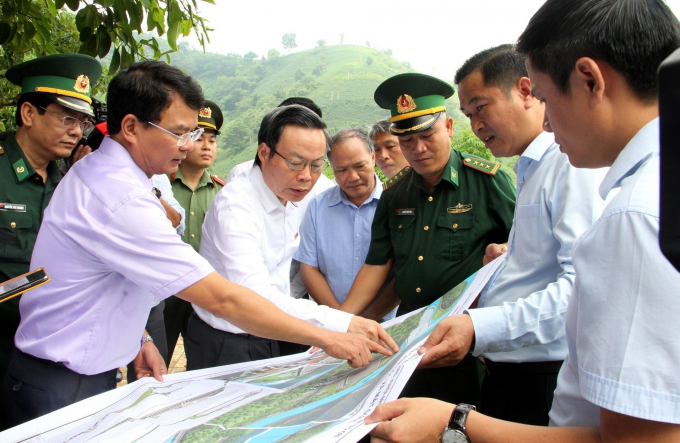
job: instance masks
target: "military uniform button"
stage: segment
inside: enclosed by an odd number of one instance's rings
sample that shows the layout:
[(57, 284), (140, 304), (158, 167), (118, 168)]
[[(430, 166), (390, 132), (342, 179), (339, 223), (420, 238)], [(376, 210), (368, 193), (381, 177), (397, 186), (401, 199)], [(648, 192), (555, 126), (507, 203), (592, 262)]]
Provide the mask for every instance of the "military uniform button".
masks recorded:
[(458, 224), (456, 223), (454, 223), (453, 226), (454, 229), (457, 229), (458, 228)]
[(191, 216), (195, 215), (193, 211), (189, 213), (191, 214), (189, 215), (193, 215)]
[(424, 259), (424, 257), (423, 256), (419, 256), (418, 259), (419, 261), (423, 261)]
[(11, 228), (16, 228), (17, 224), (16, 226), (16, 222), (11, 222), (10, 225)]
[(190, 235), (191, 238), (195, 238), (195, 235), (193, 234)]
[(421, 292), (421, 288), (417, 287), (419, 288), (416, 288), (416, 292), (419, 293)]
[(424, 229), (426, 231), (430, 230), (429, 229), (429, 226), (424, 226), (423, 230)]
[(432, 202), (433, 201), (433, 197), (431, 196), (429, 196), (428, 199), (428, 201)]
[(398, 229), (401, 229), (402, 227), (402, 225), (400, 225), (399, 224)]

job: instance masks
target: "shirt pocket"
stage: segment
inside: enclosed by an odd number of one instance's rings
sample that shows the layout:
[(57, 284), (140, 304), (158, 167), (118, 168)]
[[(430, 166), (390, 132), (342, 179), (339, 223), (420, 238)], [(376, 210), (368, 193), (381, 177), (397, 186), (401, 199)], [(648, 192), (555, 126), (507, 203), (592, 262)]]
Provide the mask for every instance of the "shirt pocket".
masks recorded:
[(390, 219), (389, 223), (391, 240), (394, 253), (395, 259), (404, 258), (407, 256), (410, 250), (411, 243), (414, 238), (413, 230), (415, 225), (414, 222), (416, 218), (415, 216), (398, 216)]
[(435, 254), (435, 258), (442, 260), (453, 261), (459, 261), (465, 258), (469, 252), (470, 246), (475, 239), (472, 238), (475, 218), (473, 213), (451, 214), (447, 213), (439, 216), (437, 223), (436, 235), (434, 248)]
[(532, 204), (530, 205), (518, 205), (516, 208), (516, 220), (514, 246), (514, 250), (521, 263), (531, 263), (541, 261), (541, 208), (541, 204)]
[(12, 260), (30, 260), (30, 252), (33, 248), (29, 245), (30, 239), (28, 235), (33, 225), (33, 220), (31, 216), (28, 212), (0, 211), (0, 258)]

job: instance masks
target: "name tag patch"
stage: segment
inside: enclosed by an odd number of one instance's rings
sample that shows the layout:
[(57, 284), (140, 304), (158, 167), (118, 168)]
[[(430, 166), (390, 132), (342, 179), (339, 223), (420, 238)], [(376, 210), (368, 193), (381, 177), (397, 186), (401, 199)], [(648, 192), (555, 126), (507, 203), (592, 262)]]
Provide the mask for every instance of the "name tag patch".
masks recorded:
[(26, 212), (26, 205), (22, 204), (4, 203), (0, 203), (0, 211), (5, 211), (22, 212)]
[(416, 215), (416, 211), (415, 208), (407, 208), (405, 209), (397, 209), (396, 211), (396, 215), (401, 216), (414, 216)]

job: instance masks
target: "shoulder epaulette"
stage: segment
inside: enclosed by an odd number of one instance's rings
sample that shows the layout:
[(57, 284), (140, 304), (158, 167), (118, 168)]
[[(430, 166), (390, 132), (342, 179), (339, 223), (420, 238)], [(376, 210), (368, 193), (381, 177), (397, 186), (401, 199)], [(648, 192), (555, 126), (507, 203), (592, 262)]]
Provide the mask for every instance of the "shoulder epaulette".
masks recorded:
[(463, 161), (464, 165), (471, 168), (489, 175), (495, 176), (501, 165), (501, 163), (497, 162), (491, 162), (485, 159), (479, 157), (473, 156), (467, 156)]
[(211, 178), (215, 186), (218, 184), (222, 186), (224, 186), (226, 185), (226, 181), (222, 178), (216, 175), (210, 175)]
[(388, 189), (400, 181), (405, 177), (411, 172), (411, 167), (407, 166), (391, 178), (383, 182), (383, 190), (387, 190)]
[(176, 176), (176, 173), (172, 173), (169, 178), (169, 181), (172, 183), (174, 180)]

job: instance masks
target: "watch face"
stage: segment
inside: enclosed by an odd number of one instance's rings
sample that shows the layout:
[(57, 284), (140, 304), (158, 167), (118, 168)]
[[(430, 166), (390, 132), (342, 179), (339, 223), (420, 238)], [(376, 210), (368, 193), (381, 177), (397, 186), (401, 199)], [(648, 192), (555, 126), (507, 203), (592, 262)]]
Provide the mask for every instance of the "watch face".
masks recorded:
[(440, 437), (440, 441), (443, 443), (468, 443), (470, 442), (466, 435), (462, 431), (457, 430), (446, 429)]

